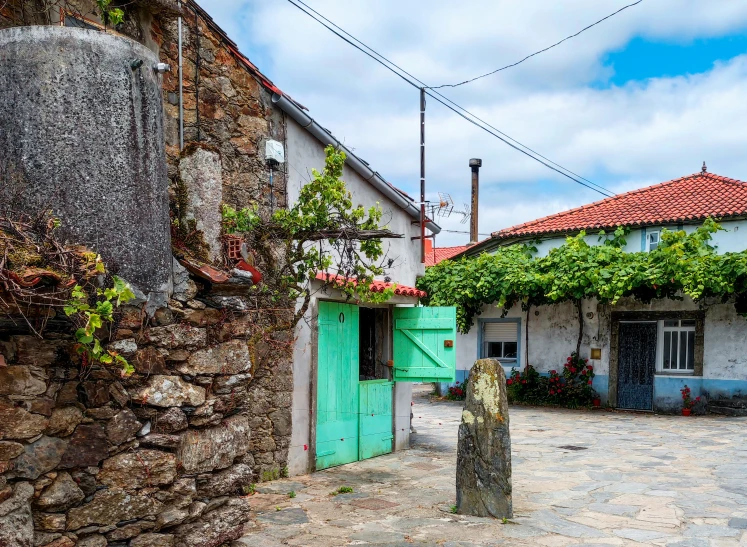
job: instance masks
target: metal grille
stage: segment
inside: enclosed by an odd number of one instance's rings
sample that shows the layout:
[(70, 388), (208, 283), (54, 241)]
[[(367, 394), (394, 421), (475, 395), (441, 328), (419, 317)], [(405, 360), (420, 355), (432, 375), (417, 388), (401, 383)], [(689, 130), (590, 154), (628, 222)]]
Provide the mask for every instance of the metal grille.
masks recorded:
[(623, 409), (644, 410), (651, 410), (653, 403), (653, 385), (655, 369), (657, 340), (657, 323), (620, 323), (619, 328), (618, 380), (618, 407)]

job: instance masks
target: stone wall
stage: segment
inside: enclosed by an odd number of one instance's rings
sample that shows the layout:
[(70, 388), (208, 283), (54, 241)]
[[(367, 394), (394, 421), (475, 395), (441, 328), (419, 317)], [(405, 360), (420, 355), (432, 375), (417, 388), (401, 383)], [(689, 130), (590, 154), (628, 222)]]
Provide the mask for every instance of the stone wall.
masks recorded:
[(165, 546), (216, 547), (239, 536), (249, 508), (244, 496), (252, 483), (285, 475), (290, 432), (291, 362), (279, 348), (291, 345), (281, 337), (258, 346), (254, 364), (246, 341), (255, 324), (250, 314), (241, 316), (227, 310), (208, 308), (196, 294), (198, 286), (192, 281), (182, 279), (185, 290), (154, 316), (155, 326), (141, 328), (143, 315), (137, 307), (126, 310), (112, 333), (110, 345), (130, 360), (137, 372), (124, 379), (115, 370), (97, 366), (82, 368), (67, 331), (47, 332), (43, 340), (29, 333), (0, 332), (0, 546)]
[[(271, 85), (238, 51), (236, 47), (200, 8), (192, 4), (184, 9), (183, 28), (183, 82), (185, 143), (198, 141), (214, 146), (221, 155), (223, 180), (222, 187), (223, 201), (235, 207), (245, 207), (257, 202), (261, 209), (271, 209), (270, 192), (272, 187), (272, 207), (284, 207), (286, 202), (286, 174), (284, 166), (274, 170), (271, 188), (269, 167), (265, 161), (265, 142), (270, 139), (285, 143), (285, 122), (282, 112), (273, 108), (267, 85)], [(170, 14), (156, 14), (150, 23), (150, 39), (158, 45), (162, 62), (169, 63), (173, 68), (172, 72), (164, 75), (164, 88), (166, 147), (172, 184), (178, 181), (179, 143), (178, 47), (177, 20)]]

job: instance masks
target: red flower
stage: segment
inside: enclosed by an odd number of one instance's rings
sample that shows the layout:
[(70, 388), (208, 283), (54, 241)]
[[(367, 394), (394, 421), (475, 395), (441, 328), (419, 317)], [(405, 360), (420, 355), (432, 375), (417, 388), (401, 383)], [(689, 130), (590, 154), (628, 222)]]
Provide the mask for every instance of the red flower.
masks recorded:
[(507, 381), (507, 385), (512, 385), (513, 381), (512, 379), (508, 379)]
[(555, 395), (555, 391), (554, 390), (550, 390), (550, 395)]
[(556, 393), (559, 394), (560, 394), (562, 390), (561, 389), (557, 389)]
[(571, 373), (576, 373), (576, 371), (575, 367), (571, 367), (570, 370)]
[(584, 359), (584, 363), (588, 363), (588, 359)]
[(699, 396), (694, 399), (698, 402), (700, 402), (701, 398), (700, 396)]
[(522, 380), (522, 384), (526, 384), (528, 382), (526, 380)]
[(593, 371), (593, 366), (591, 365), (589, 365), (588, 364), (587, 369), (591, 371), (592, 369)]
[(552, 370), (551, 369), (550, 374), (557, 374), (557, 371), (556, 370)]
[(588, 383), (588, 385), (592, 385), (593, 381), (592, 383), (592, 380), (589, 380)]

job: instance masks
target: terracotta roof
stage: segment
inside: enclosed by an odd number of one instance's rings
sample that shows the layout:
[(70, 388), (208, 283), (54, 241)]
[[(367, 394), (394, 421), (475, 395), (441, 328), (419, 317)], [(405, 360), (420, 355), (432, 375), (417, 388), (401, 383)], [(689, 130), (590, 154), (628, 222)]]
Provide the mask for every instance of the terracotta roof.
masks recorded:
[(433, 248), (432, 251), (426, 253), (426, 260), (425, 265), (426, 267), (435, 265), (442, 261), (450, 258), (464, 251), (469, 247), (466, 246), (456, 246), (452, 247)]
[[(394, 292), (397, 295), (420, 298), (427, 296), (426, 292), (413, 287), (397, 284), (396, 285)], [(316, 280), (331, 282), (329, 283), (342, 285), (349, 281), (355, 281), (351, 279), (347, 279), (343, 276), (322, 272), (318, 272), (316, 276)], [(386, 282), (377, 280), (372, 283), (370, 287), (372, 291), (380, 293), (391, 287), (395, 283)]]
[(515, 237), (612, 228), (619, 226), (633, 226), (656, 225), (702, 220), (709, 216), (720, 218), (747, 214), (747, 183), (703, 171), (692, 175), (621, 194), (571, 210), (544, 217), (522, 224), (510, 227), (493, 233), (493, 238), (503, 239)]

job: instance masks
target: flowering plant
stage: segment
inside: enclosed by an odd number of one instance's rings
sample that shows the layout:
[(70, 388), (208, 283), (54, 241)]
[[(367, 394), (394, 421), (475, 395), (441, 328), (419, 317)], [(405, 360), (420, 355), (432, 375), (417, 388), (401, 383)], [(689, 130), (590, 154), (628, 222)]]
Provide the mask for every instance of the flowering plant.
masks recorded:
[(698, 402), (702, 399), (698, 396), (693, 399), (691, 396), (691, 389), (686, 385), (679, 391), (681, 391), (683, 402), (683, 408), (687, 409), (691, 409)]
[(463, 400), (466, 398), (467, 384), (467, 378), (462, 383), (456, 382), (455, 386), (450, 386), (448, 389), (447, 399), (452, 400)]

